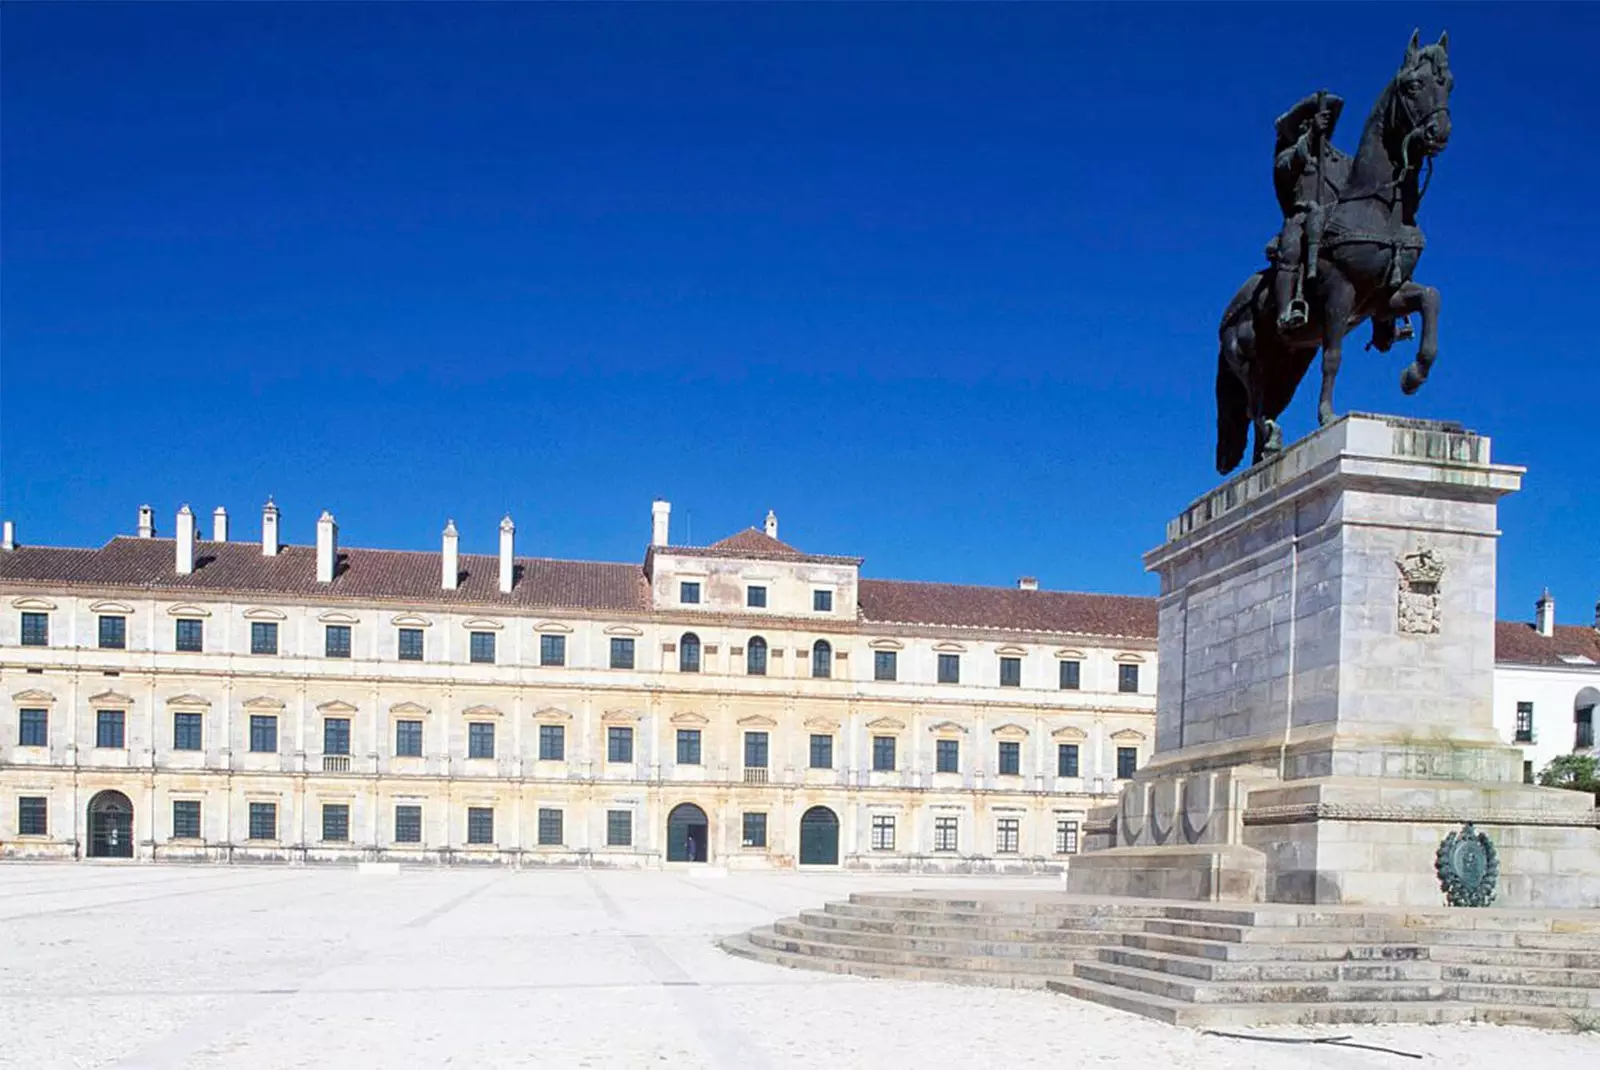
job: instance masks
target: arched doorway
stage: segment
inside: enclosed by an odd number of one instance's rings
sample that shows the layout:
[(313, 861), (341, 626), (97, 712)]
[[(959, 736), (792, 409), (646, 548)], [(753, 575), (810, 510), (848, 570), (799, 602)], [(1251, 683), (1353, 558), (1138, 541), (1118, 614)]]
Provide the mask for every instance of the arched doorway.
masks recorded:
[(125, 795), (118, 791), (108, 790), (96, 794), (88, 804), (88, 856), (102, 858), (133, 858), (133, 805)]
[(832, 810), (824, 806), (815, 806), (806, 811), (801, 820), (799, 861), (801, 865), (838, 865), (839, 819)]
[(672, 809), (668, 817), (667, 840), (667, 861), (672, 862), (707, 862), (709, 845), (708, 820), (703, 810), (693, 803), (682, 803)]

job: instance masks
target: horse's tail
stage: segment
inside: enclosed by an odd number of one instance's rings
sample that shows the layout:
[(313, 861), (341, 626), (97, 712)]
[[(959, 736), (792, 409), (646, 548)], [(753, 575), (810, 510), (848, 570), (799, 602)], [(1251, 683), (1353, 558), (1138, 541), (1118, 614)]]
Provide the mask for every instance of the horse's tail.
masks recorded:
[[(1228, 359), (1229, 340), (1225, 339), (1219, 343), (1218, 362), (1215, 386), (1217, 409), (1216, 465), (1218, 473), (1225, 475), (1237, 467), (1242, 460), (1247, 446), (1250, 426), (1248, 411), (1248, 399), (1245, 387)], [(1231, 332), (1224, 328), (1224, 336)]]

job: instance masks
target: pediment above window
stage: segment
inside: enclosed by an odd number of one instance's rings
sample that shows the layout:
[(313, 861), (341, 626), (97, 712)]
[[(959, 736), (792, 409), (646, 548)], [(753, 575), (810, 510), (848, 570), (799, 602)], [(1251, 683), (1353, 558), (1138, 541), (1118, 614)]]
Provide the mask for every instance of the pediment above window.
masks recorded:
[(428, 707), (409, 701), (404, 701), (390, 705), (389, 711), (392, 716), (407, 717), (419, 717), (424, 716), (431, 712)]
[(961, 653), (967, 650), (967, 646), (954, 642), (946, 641), (934, 644), (933, 650), (942, 653)]
[(249, 710), (272, 711), (281, 711), (286, 707), (283, 700), (267, 696), (258, 696), (247, 700), (242, 703), (242, 708)]
[(40, 689), (27, 689), (13, 694), (13, 699), (17, 704), (36, 705), (44, 705), (53, 704), (56, 700), (53, 693)]
[(342, 611), (334, 610), (321, 613), (317, 619), (321, 622), (328, 624), (354, 625), (359, 623), (359, 618), (355, 615)]
[(317, 711), (325, 715), (352, 715), (358, 712), (358, 707), (343, 700), (334, 699), (316, 706)]
[(866, 727), (870, 729), (888, 731), (903, 731), (906, 726), (904, 722), (890, 717), (881, 717), (877, 719), (867, 723)]
[(1124, 729), (1111, 734), (1110, 739), (1121, 742), (1142, 742), (1147, 738), (1144, 734), (1136, 730), (1130, 729)]
[(243, 615), (245, 619), (265, 621), (282, 621), (287, 619), (286, 614), (278, 610), (267, 607), (255, 607), (245, 611)]
[(502, 717), (504, 713), (497, 707), (485, 704), (477, 704), (466, 708), (462, 712), (463, 716), (471, 718), (494, 717)]
[(637, 723), (641, 717), (639, 710), (628, 708), (617, 708), (604, 711), (600, 720), (605, 723)]
[(401, 614), (392, 618), (391, 623), (395, 627), (418, 628), (425, 628), (431, 626), (431, 620), (415, 614)]
[(945, 720), (928, 725), (928, 732), (938, 735), (948, 736), (969, 734), (969, 728), (953, 721)]
[(803, 727), (820, 731), (834, 732), (839, 729), (841, 723), (836, 720), (824, 717), (813, 717), (806, 719), (803, 723)]
[(777, 726), (777, 721), (770, 717), (760, 714), (754, 714), (737, 720), (736, 724), (741, 727), (762, 728), (772, 728)]
[(1051, 738), (1059, 741), (1080, 742), (1088, 739), (1088, 734), (1082, 729), (1071, 726), (1063, 726), (1051, 732)]
[(642, 630), (636, 627), (629, 625), (612, 625), (604, 628), (604, 634), (609, 636), (632, 637), (640, 637), (644, 634)]
[(1013, 722), (1000, 725), (993, 729), (991, 734), (998, 738), (1013, 740), (1025, 739), (1029, 734), (1029, 729)]
[(1086, 654), (1081, 650), (1070, 648), (1064, 648), (1056, 650), (1054, 655), (1057, 659), (1064, 660), (1082, 661), (1086, 660)]
[(25, 596), (14, 599), (11, 604), (14, 608), (22, 610), (47, 611), (58, 609), (57, 604), (46, 599), (33, 596)]
[(122, 602), (110, 600), (103, 600), (92, 603), (88, 608), (90, 612), (98, 614), (114, 614), (129, 615), (135, 612), (134, 607)]
[(91, 707), (105, 707), (126, 708), (135, 701), (130, 695), (113, 690), (108, 690), (89, 697), (88, 702)]
[(709, 723), (709, 719), (703, 715), (692, 711), (686, 711), (674, 714), (669, 719), (669, 723), (676, 725), (704, 725)]
[(179, 604), (171, 607), (166, 611), (169, 616), (180, 618), (207, 618), (211, 616), (211, 612), (206, 608), (192, 604)]
[(170, 697), (166, 701), (168, 707), (197, 710), (209, 709), (212, 704), (210, 700), (200, 695), (192, 693), (186, 693)]
[(996, 654), (1009, 657), (1022, 657), (1028, 654), (1027, 648), (1016, 645), (1008, 645), (997, 648)]
[(1127, 664), (1138, 664), (1146, 662), (1146, 658), (1137, 653), (1125, 652), (1115, 656), (1114, 661), (1118, 663)]
[(554, 706), (546, 706), (535, 711), (533, 717), (537, 720), (549, 722), (554, 721), (571, 721), (573, 717), (572, 713), (566, 709)]
[(570, 634), (574, 630), (570, 625), (557, 621), (547, 620), (536, 623), (534, 627), (535, 631), (542, 634)]
[(868, 645), (872, 650), (899, 651), (905, 648), (903, 643), (897, 640), (884, 638), (870, 641)]
[(483, 618), (474, 618), (463, 622), (463, 627), (470, 630), (501, 630), (504, 626), (500, 623), (496, 621)]

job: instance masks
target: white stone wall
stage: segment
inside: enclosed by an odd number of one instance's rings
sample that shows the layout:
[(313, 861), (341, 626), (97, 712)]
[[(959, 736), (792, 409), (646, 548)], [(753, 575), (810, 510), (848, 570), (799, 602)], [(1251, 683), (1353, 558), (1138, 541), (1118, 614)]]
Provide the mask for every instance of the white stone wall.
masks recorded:
[[(1574, 713), (1579, 704), (1600, 703), (1600, 665), (1531, 666), (1500, 665), (1495, 672), (1493, 695), (1495, 729), (1503, 741), (1520, 747), (1535, 776), (1554, 758), (1573, 752), (1575, 745)], [(1522, 702), (1533, 703), (1533, 742), (1527, 743), (1516, 740), (1517, 706)]]

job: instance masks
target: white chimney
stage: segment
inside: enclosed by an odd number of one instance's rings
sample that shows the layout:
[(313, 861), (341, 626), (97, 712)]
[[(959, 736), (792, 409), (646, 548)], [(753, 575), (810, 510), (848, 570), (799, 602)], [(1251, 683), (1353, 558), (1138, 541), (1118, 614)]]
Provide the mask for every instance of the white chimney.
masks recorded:
[(147, 504), (140, 506), (137, 532), (138, 538), (154, 538), (155, 530), (153, 508)]
[[(10, 551), (16, 549), (15, 532), (15, 522), (10, 520), (5, 520), (0, 526), (0, 550)], [(1600, 619), (1600, 606), (1597, 606), (1597, 619)]]
[(1554, 633), (1555, 621), (1555, 603), (1547, 587), (1540, 598), (1536, 603), (1536, 629), (1541, 636), (1552, 637)]
[(1023, 576), (1018, 579), (1017, 584), (1017, 589), (1025, 591), (1038, 591), (1038, 581), (1036, 577), (1028, 576)]
[(448, 590), (458, 589), (459, 579), (459, 539), (457, 530), (452, 520), (447, 521), (442, 540), (442, 588)]
[(270, 497), (263, 509), (262, 526), (262, 552), (264, 556), (277, 556), (280, 547), (279, 532), (279, 510)]
[(188, 505), (184, 504), (178, 511), (176, 520), (175, 555), (175, 570), (178, 575), (188, 575), (194, 571), (195, 549), (195, 516)]
[(213, 542), (226, 542), (228, 538), (228, 516), (225, 507), (219, 506), (213, 512)]
[(499, 588), (501, 593), (509, 594), (513, 591), (514, 571), (514, 523), (507, 514), (500, 523), (499, 532)]
[(769, 509), (765, 522), (765, 534), (770, 538), (776, 540), (778, 536), (778, 524), (775, 512)]
[(333, 581), (337, 557), (337, 525), (333, 516), (329, 511), (324, 510), (317, 523), (316, 548), (316, 578), (319, 583), (328, 583)]
[(669, 546), (669, 526), (671, 507), (670, 502), (662, 499), (655, 499), (652, 505), (652, 534), (651, 545), (656, 546)]

